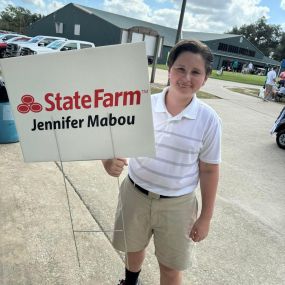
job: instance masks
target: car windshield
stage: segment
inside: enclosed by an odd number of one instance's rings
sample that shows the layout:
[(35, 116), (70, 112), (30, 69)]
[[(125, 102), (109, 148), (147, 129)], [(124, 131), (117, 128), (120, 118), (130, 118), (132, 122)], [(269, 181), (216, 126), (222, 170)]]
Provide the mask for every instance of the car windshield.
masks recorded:
[(42, 36), (38, 36), (34, 37), (27, 42), (33, 43), (36, 43), (42, 39), (43, 38), (45, 37)]
[(11, 42), (22, 41), (28, 41), (29, 39), (30, 38), (18, 37), (16, 38), (11, 39)]
[(55, 50), (59, 48), (65, 41), (61, 40), (58, 40), (54, 41), (46, 46), (47, 47)]

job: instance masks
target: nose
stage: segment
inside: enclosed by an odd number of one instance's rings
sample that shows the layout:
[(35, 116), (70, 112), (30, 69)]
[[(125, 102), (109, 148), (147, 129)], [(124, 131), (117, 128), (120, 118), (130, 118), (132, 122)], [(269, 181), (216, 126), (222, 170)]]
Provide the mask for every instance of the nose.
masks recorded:
[(191, 73), (190, 72), (186, 72), (185, 74), (185, 78), (188, 80), (192, 79), (191, 78)]

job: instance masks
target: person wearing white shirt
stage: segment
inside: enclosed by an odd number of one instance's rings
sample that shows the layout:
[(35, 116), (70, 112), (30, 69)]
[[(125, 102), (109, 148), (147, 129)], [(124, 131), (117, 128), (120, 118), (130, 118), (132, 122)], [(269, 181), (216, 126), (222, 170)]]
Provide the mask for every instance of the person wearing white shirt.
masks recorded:
[[(160, 93), (152, 95), (152, 105), (156, 155), (152, 157), (145, 157), (131, 158), (129, 164), (125, 158), (110, 159), (102, 161), (107, 173), (116, 178), (120, 175), (124, 167), (128, 164), (128, 175), (121, 184), (115, 223), (115, 230), (113, 238), (113, 246), (118, 250), (126, 252), (126, 279), (120, 281), (119, 285), (137, 285), (139, 275), (145, 256), (145, 250), (152, 236), (155, 247), (155, 254), (159, 264), (160, 272), (160, 284), (182, 285), (182, 274), (191, 264), (192, 241), (199, 242), (205, 239), (208, 234), (213, 213), (215, 199), (219, 177), (219, 166), (221, 159), (221, 124), (220, 119), (214, 110), (196, 97), (196, 92), (205, 84), (212, 70), (213, 57), (209, 48), (204, 44), (198, 41), (183, 40), (173, 47), (168, 58), (168, 66), (169, 86)], [(198, 216), (197, 209), (196, 188), (200, 181), (202, 201), (201, 212)]]
[(277, 74), (276, 75), (276, 71), (278, 68), (276, 65), (273, 69), (268, 72), (265, 87), (265, 95), (264, 100), (267, 101), (270, 99), (274, 99), (274, 95), (273, 88), (275, 86)]

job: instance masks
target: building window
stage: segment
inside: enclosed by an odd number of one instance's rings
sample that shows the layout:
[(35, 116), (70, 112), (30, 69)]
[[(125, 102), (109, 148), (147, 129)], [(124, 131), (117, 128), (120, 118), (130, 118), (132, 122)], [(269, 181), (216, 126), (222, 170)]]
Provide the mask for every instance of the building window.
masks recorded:
[(249, 50), (249, 56), (254, 57), (255, 57), (255, 51)]
[(248, 48), (243, 48), (231, 45), (228, 45), (224, 43), (219, 43), (218, 50), (220, 50), (226, 52), (232, 53), (241, 54), (246, 56), (255, 57), (256, 52), (252, 50), (246, 49)]
[(80, 35), (80, 25), (79, 24), (75, 24), (74, 27), (74, 35)]
[(55, 25), (56, 33), (62, 34), (63, 32), (63, 23), (57, 22), (55, 22)]
[(227, 51), (228, 47), (228, 45), (223, 43), (219, 43), (218, 50), (225, 51)]
[(237, 46), (229, 45), (228, 50), (228, 52), (234, 53), (238, 53), (238, 49), (239, 50)]

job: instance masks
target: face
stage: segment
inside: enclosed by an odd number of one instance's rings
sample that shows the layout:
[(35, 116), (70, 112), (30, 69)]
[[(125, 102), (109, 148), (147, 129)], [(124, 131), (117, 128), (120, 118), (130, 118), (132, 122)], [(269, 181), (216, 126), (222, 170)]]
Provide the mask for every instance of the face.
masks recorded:
[(180, 54), (177, 58), (172, 66), (169, 71), (169, 75), (170, 87), (175, 92), (185, 96), (186, 95), (192, 98), (194, 93), (196, 93), (205, 83), (207, 79), (205, 67), (205, 62), (201, 55), (186, 51)]

